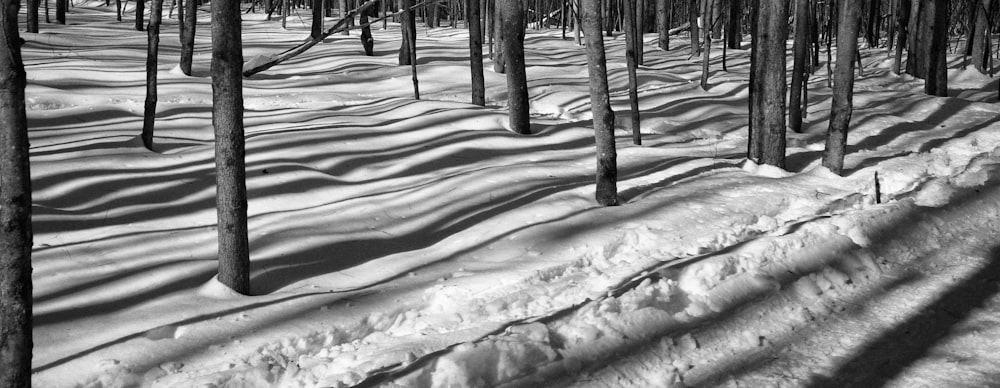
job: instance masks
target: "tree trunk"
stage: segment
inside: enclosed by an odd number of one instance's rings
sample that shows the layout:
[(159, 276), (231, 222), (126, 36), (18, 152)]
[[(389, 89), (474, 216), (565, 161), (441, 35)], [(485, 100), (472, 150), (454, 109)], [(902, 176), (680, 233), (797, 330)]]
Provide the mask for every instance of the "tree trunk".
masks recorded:
[(480, 20), (480, 2), (477, 0), (471, 0), (466, 7), (466, 16), (469, 33), (470, 62), (472, 87), (472, 103), (481, 106), (485, 106), (485, 86), (482, 49), (483, 43), (482, 32)]
[(874, 48), (879, 46), (879, 28), (881, 17), (881, 1), (868, 1), (868, 13), (866, 33), (866, 38), (869, 48)]
[[(145, 26), (144, 17), (145, 10), (144, 9), (145, 4), (145, 0), (136, 0), (135, 17), (135, 31), (143, 31)], [(57, 5), (59, 1), (68, 1), (66, 0), (57, 0)]]
[(32, 308), (31, 255), (32, 244), (31, 211), (32, 198), (29, 159), (29, 150), (25, 101), (26, 76), (20, 50), (22, 42), (18, 32), (18, 16), (20, 5), (18, 0), (0, 0), (0, 46), (0, 98), (0, 205), (0, 293), (0, 387), (30, 387), (32, 347)]
[[(492, 11), (494, 23), (493, 24), (493, 30), (494, 42), (492, 47), (494, 47), (493, 64), (494, 72), (497, 73), (502, 74), (506, 72), (506, 58), (504, 54), (504, 34), (501, 21), (500, 6), (495, 3)], [(496, 0), (502, 2), (511, 0)]]
[[(143, 124), (141, 137), (144, 147), (152, 152), (153, 148), (153, 141), (156, 109), (157, 103), (157, 75), (159, 36), (162, 17), (162, 4), (163, 0), (151, 0), (151, 13), (147, 30), (148, 40), (146, 66), (146, 94), (144, 108)], [(190, 3), (196, 0), (189, 0)]]
[[(68, 6), (68, 0), (56, 0), (56, 19), (58, 24), (66, 24), (66, 14)], [(138, 12), (142, 9), (139, 4), (143, 1), (137, 1), (137, 12), (141, 15), (141, 12)], [(136, 28), (141, 32), (141, 26)]]
[(617, 179), (616, 152), (614, 130), (614, 113), (611, 109), (607, 76), (606, 57), (601, 29), (600, 11), (598, 0), (582, 0), (582, 16), (588, 62), (588, 68), (591, 102), (596, 148), (596, 187), (595, 198), (598, 203), (605, 206), (613, 206), (618, 204), (616, 183)]
[[(401, 25), (401, 29), (406, 29), (402, 32), (403, 40), (399, 49), (398, 62), (399, 65), (410, 65), (411, 59), (410, 46), (415, 46), (416, 34), (415, 23), (411, 23), (408, 25)], [(409, 18), (409, 20), (414, 20), (415, 16), (415, 12), (413, 9), (413, 0), (400, 0), (400, 9), (402, 12), (399, 18)]]
[(785, 150), (785, 123), (786, 63), (785, 48), (787, 36), (788, 4), (782, 0), (760, 0), (757, 12), (756, 31), (752, 55), (753, 67), (753, 79), (751, 83), (751, 120), (752, 136), (750, 140), (752, 144), (749, 159), (759, 164), (767, 164), (784, 168)]
[(247, 218), (247, 199), (245, 175), (245, 144), (243, 122), (241, 19), (239, 0), (213, 0), (211, 4), (212, 16), (212, 53), (211, 74), (213, 94), (212, 120), (215, 131), (215, 153), (217, 192), (216, 197), (218, 220), (218, 253), (219, 269), (218, 280), (238, 293), (249, 294), (249, 252)]
[(698, 7), (700, 0), (688, 0), (688, 9), (691, 52), (691, 56), (694, 57), (700, 53), (701, 46), (700, 41), (700, 21)]
[(668, 51), (670, 43), (669, 33), (671, 21), (671, 0), (656, 0), (657, 12), (656, 10), (657, 18), (658, 46), (661, 50)]
[(808, 16), (809, 0), (796, 0), (795, 24), (793, 50), (793, 66), (791, 86), (788, 108), (789, 128), (795, 132), (802, 132), (802, 112), (804, 109), (802, 95), (802, 90), (805, 85), (804, 79), (807, 75), (806, 64), (808, 43), (807, 38), (809, 33)]
[(369, 17), (372, 12), (370, 11), (375, 9), (373, 8), (369, 8), (371, 9), (360, 12), (359, 21), (362, 27), (361, 35), (360, 39), (366, 56), (374, 56), (374, 41), (369, 24)]
[(704, 26), (703, 30), (702, 72), (700, 85), (704, 91), (708, 91), (709, 63), (710, 58), (712, 23), (712, 15), (714, 11), (712, 8), (713, 0), (706, 0), (703, 2), (704, 8), (702, 12), (702, 18)]
[(911, 5), (910, 16), (907, 29), (910, 33), (907, 48), (906, 72), (917, 78), (923, 78), (926, 73), (926, 63), (931, 54), (927, 51), (930, 45), (925, 43), (930, 35), (925, 36), (925, 30), (930, 30), (930, 24), (924, 25), (920, 22), (923, 17), (922, 3), (928, 0), (911, 0)]
[(634, 24), (635, 23), (636, 38), (634, 42), (636, 59), (637, 66), (644, 64), (644, 53), (643, 36), (646, 30), (645, 27), (645, 11), (646, 5), (645, 0), (633, 0), (633, 7), (635, 14)]
[(861, 0), (841, 0), (839, 27), (838, 26), (836, 68), (833, 74), (834, 81), (832, 108), (825, 150), (822, 165), (838, 175), (842, 174), (844, 158), (846, 151), (847, 132), (853, 109), (852, 104), (854, 77), (854, 58), (858, 43), (861, 11), (863, 3)]
[(902, 58), (903, 51), (907, 44), (909, 27), (908, 26), (910, 17), (911, 5), (911, 0), (899, 0), (897, 6), (896, 12), (897, 34), (897, 39), (895, 49), (895, 55), (892, 67), (892, 72), (898, 75), (901, 72)]
[(948, 16), (948, 0), (928, 0), (924, 8), (927, 12), (928, 20), (931, 24), (929, 28), (929, 47), (927, 51), (930, 55), (927, 61), (927, 72), (925, 78), (925, 94), (948, 97), (947, 66), (946, 54), (947, 50)]
[(732, 49), (740, 49), (742, 44), (742, 27), (741, 23), (742, 15), (742, 0), (730, 0), (727, 31), (727, 46)]
[(626, 55), (629, 87), (630, 113), (630, 117), (634, 144), (641, 145), (640, 113), (639, 109), (637, 91), (637, 75), (636, 41), (639, 40), (639, 31), (635, 22), (635, 14), (629, 10), (634, 9), (636, 0), (624, 0), (624, 4), (625, 12), (623, 12), (626, 35)]
[(186, 16), (181, 28), (181, 40), (180, 67), (181, 71), (187, 76), (191, 76), (192, 72), (192, 65), (194, 49), (194, 44), (197, 22), (197, 0), (188, 0), (184, 3)]
[(324, 4), (324, 0), (312, 0), (312, 11), (311, 32), (310, 36), (314, 39), (319, 37), (322, 33), (323, 27), (323, 19), (324, 15), (323, 10)]
[[(338, 6), (339, 4), (340, 11), (339, 15), (342, 19), (346, 17), (348, 13), (348, 4), (347, 0), (340, 0)], [(348, 28), (344, 29), (341, 33), (341, 35), (350, 35), (350, 30), (353, 26), (353, 16), (348, 21)]]
[(971, 58), (974, 67), (983, 74), (987, 74), (991, 48), (988, 29), (989, 23), (989, 13), (992, 8), (992, 0), (976, 0), (974, 5), (978, 8), (976, 15), (973, 31), (973, 40)]
[(419, 100), (420, 98), (419, 85), (417, 71), (417, 58), (414, 27), (416, 23), (414, 19), (413, 20), (414, 13), (403, 12), (401, 15), (401, 28), (403, 32), (403, 43), (407, 46), (406, 53), (409, 55), (408, 62), (411, 69), (411, 77), (414, 95), (414, 99)]
[(32, 33), (38, 33), (39, 0), (27, 0), (26, 25), (26, 31)]
[(524, 39), (525, 21), (523, 6), (519, 1), (506, 0), (499, 7), (499, 24), (503, 32), (502, 43), (503, 41), (502, 56), (505, 60), (508, 95), (509, 125), (513, 131), (520, 134), (530, 134), (529, 105), (523, 43)]

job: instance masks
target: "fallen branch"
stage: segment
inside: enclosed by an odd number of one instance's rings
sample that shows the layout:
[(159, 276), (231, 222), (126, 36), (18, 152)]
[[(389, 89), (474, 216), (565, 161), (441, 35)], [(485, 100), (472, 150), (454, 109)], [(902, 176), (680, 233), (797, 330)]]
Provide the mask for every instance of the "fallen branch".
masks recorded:
[[(367, 0), (366, 2), (348, 13), (348, 14), (319, 36), (315, 38), (310, 38), (298, 45), (283, 52), (275, 54), (257, 55), (245, 64), (243, 73), (244, 77), (250, 77), (260, 72), (268, 69), (303, 53), (333, 34), (349, 29), (348, 20), (352, 20), (359, 13), (366, 10), (377, 2), (374, 0)], [(382, 20), (400, 13), (389, 14), (358, 27), (368, 26)], [(412, 7), (411, 9), (424, 4), (424, 2), (420, 2)]]

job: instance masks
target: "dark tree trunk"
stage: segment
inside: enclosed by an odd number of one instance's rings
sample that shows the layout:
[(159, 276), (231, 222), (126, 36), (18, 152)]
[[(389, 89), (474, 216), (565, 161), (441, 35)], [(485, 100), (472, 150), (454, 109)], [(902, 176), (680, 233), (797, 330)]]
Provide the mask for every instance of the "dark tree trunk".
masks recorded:
[(0, 277), (0, 387), (30, 387), (32, 347), (32, 307), (31, 258), (32, 243), (31, 210), (32, 198), (29, 159), (29, 150), (25, 101), (26, 76), (20, 50), (22, 42), (18, 32), (18, 16), (20, 5), (18, 0), (0, 0), (0, 58), (0, 110), (0, 190)]
[(795, 132), (802, 132), (802, 112), (804, 107), (804, 103), (802, 97), (802, 90), (805, 86), (805, 79), (807, 76), (806, 64), (808, 43), (807, 38), (809, 34), (808, 15), (808, 4), (809, 0), (796, 0), (795, 27), (793, 49), (793, 66), (791, 86), (788, 108), (789, 128)]
[(756, 31), (752, 55), (753, 67), (753, 79), (751, 83), (751, 123), (752, 133), (749, 159), (759, 164), (767, 164), (784, 168), (785, 150), (785, 125), (786, 61), (785, 48), (787, 36), (788, 3), (782, 0), (760, 0), (757, 12)]
[(874, 48), (879, 46), (879, 36), (880, 32), (879, 29), (881, 17), (881, 1), (868, 1), (868, 13), (866, 33), (866, 38), (869, 48)]
[(975, 68), (983, 74), (987, 74), (991, 48), (988, 29), (989, 23), (989, 13), (992, 8), (992, 0), (975, 0), (975, 5), (977, 9), (973, 32), (973, 39), (971, 55), (971, 60)]
[[(68, 6), (68, 0), (56, 0), (56, 20), (58, 24), (66, 24), (66, 14)], [(138, 1), (137, 4), (137, 10), (141, 10), (141, 6), (138, 5), (142, 1)], [(141, 27), (139, 29), (141, 32)]]
[(588, 68), (591, 102), (597, 157), (595, 198), (598, 203), (605, 206), (613, 206), (618, 204), (617, 191), (617, 176), (616, 153), (614, 130), (614, 113), (611, 109), (607, 76), (606, 56), (601, 31), (601, 21), (598, 0), (582, 0), (582, 16), (588, 62)]
[(701, 45), (700, 40), (699, 17), (699, 6), (700, 0), (689, 0), (688, 3), (689, 31), (691, 50), (691, 56), (694, 57), (700, 53)]
[(470, 37), (469, 42), (470, 56), (472, 103), (481, 106), (485, 106), (485, 86), (482, 49), (483, 43), (482, 32), (480, 20), (480, 2), (477, 0), (471, 0), (466, 7), (466, 17)]
[(323, 30), (323, 19), (324, 15), (323, 11), (324, 5), (324, 0), (312, 0), (312, 5), (311, 38), (316, 39), (322, 34)]
[(837, 41), (837, 60), (836, 68), (833, 74), (834, 81), (832, 109), (825, 152), (823, 158), (822, 164), (836, 174), (842, 174), (844, 158), (846, 151), (847, 132), (853, 109), (852, 104), (854, 77), (854, 58), (858, 43), (861, 13), (863, 2), (859, 0), (841, 0)]
[(157, 75), (159, 36), (162, 17), (162, 4), (163, 0), (151, 0), (151, 13), (147, 30), (148, 39), (146, 69), (146, 94), (144, 108), (144, 114), (142, 132), (141, 136), (144, 147), (152, 152), (153, 148), (153, 141), (157, 100)]
[(213, 95), (213, 105), (212, 120), (215, 131), (215, 152), (217, 191), (216, 197), (218, 220), (218, 254), (219, 268), (218, 281), (239, 293), (250, 294), (249, 273), (249, 252), (247, 218), (247, 198), (245, 174), (245, 144), (243, 122), (241, 17), (239, 0), (213, 0), (211, 4), (212, 16), (212, 55), (211, 72)]
[[(290, 13), (291, 7), (291, 0), (282, 0), (282, 19), (281, 24), (283, 29), (287, 28), (287, 21)], [(187, 0), (190, 1), (192, 0)]]
[(907, 59), (905, 68), (907, 73), (921, 79), (926, 75), (927, 68), (926, 64), (927, 60), (930, 56), (929, 49), (929, 36), (928, 32), (932, 23), (921, 23), (924, 17), (923, 13), (926, 11), (922, 5), (929, 0), (911, 0), (910, 19), (908, 25), (908, 30), (910, 33), (907, 48)]
[[(136, 0), (135, 17), (135, 30), (139, 31), (143, 31), (145, 27), (144, 15), (145, 11), (144, 9), (145, 5), (145, 0)], [(65, 0), (56, 0), (59, 1), (67, 1)]]
[[(499, 5), (495, 4), (492, 12), (494, 21), (493, 26), (494, 46), (493, 64), (494, 72), (502, 74), (506, 72), (506, 57), (504, 54), (504, 39), (505, 37), (501, 21), (501, 10)], [(496, 0), (502, 2), (508, 0)]]
[[(347, 0), (340, 0), (338, 6), (339, 4), (340, 11), (339, 16), (344, 19), (348, 13), (348, 4)], [(347, 25), (348, 27), (341, 32), (341, 35), (350, 35), (350, 30), (354, 25), (353, 21), (354, 21), (352, 16), (348, 21)]]
[(640, 39), (639, 31), (635, 22), (634, 13), (629, 11), (634, 8), (636, 0), (624, 0), (625, 13), (623, 12), (626, 35), (626, 55), (629, 87), (630, 113), (630, 117), (634, 144), (641, 145), (640, 113), (639, 108), (637, 92), (637, 78), (636, 71), (637, 69), (636, 46), (635, 42)]
[(713, 0), (706, 0), (703, 2), (704, 8), (702, 12), (702, 18), (705, 28), (703, 28), (702, 71), (700, 86), (706, 91), (708, 90), (709, 64), (711, 44), (712, 20), (712, 16), (714, 11), (712, 8)]
[(367, 10), (360, 12), (359, 21), (362, 27), (361, 35), (360, 39), (366, 56), (374, 56), (374, 41), (369, 24), (369, 17), (372, 12), (368, 10), (374, 10), (374, 8), (370, 8)]
[(901, 72), (902, 58), (903, 51), (908, 42), (909, 23), (911, 7), (911, 0), (898, 0), (896, 12), (897, 33), (894, 59), (892, 67), (893, 73), (898, 74)]
[(197, 0), (187, 0), (185, 3), (185, 10), (186, 16), (182, 25), (181, 32), (181, 40), (180, 69), (184, 74), (190, 76), (192, 73), (192, 65), (194, 49), (194, 44), (197, 22)]
[[(403, 40), (399, 51), (398, 62), (399, 65), (410, 65), (411, 57), (410, 49), (409, 48), (411, 45), (415, 47), (416, 34), (415, 23), (411, 23), (408, 25), (401, 25), (401, 29), (406, 29), (402, 32)], [(405, 17), (410, 20), (414, 20), (413, 0), (400, 0), (400, 7), (405, 15), (401, 14), (400, 17), (401, 19)]]
[(927, 61), (927, 72), (925, 78), (925, 94), (945, 97), (948, 95), (947, 68), (946, 52), (947, 52), (948, 0), (928, 0), (925, 8), (931, 25), (929, 29), (929, 47), (928, 51), (930, 55)]
[(646, 30), (645, 27), (645, 14), (646, 4), (645, 0), (633, 0), (635, 16), (634, 22), (635, 24), (636, 38), (634, 42), (637, 66), (644, 64), (644, 53), (643, 36)]
[(26, 31), (32, 33), (38, 33), (39, 0), (27, 0), (26, 25)]
[(730, 0), (727, 29), (726, 36), (727, 34), (727, 46), (732, 49), (740, 49), (742, 42), (742, 27), (741, 22), (742, 16), (743, 0)]
[(521, 134), (530, 134), (529, 106), (523, 42), (524, 42), (525, 20), (523, 7), (520, 1), (503, 1), (499, 7), (500, 13), (499, 24), (503, 32), (503, 44), (502, 55), (505, 59), (508, 94), (509, 125), (514, 132)]
[[(122, 22), (122, 1), (120, 0), (116, 0), (116, 18), (118, 22)], [(45, 6), (46, 22), (49, 22), (48, 17), (48, 0), (42, 0), (45, 2)]]
[(405, 12), (401, 14), (401, 28), (403, 32), (403, 44), (406, 45), (406, 52), (409, 56), (407, 61), (411, 69), (411, 74), (414, 96), (416, 100), (420, 100), (419, 84), (417, 72), (417, 56), (415, 38), (415, 20), (413, 19), (414, 13), (410, 12)]
[(661, 50), (668, 51), (670, 43), (669, 33), (671, 21), (671, 0), (656, 0), (657, 12), (657, 22), (658, 46)]

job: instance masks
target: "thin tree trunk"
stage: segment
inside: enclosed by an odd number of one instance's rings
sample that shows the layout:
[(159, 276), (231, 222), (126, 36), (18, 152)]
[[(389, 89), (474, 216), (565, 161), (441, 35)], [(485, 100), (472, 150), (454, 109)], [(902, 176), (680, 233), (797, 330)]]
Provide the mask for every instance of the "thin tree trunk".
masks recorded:
[(470, 38), (469, 39), (471, 77), (472, 85), (472, 103), (481, 106), (485, 106), (485, 86), (482, 49), (483, 43), (482, 32), (480, 20), (480, 2), (477, 0), (472, 0), (467, 5), (466, 12), (466, 16)]
[(595, 198), (598, 203), (605, 206), (613, 206), (618, 204), (617, 191), (617, 172), (614, 130), (614, 113), (611, 109), (607, 76), (606, 56), (601, 31), (601, 21), (598, 0), (582, 0), (582, 19), (585, 32), (591, 102), (597, 157)]
[(730, 49), (740, 49), (742, 42), (741, 22), (742, 14), (742, 0), (730, 0), (727, 33), (727, 44)]
[(897, 4), (896, 18), (897, 28), (897, 34), (895, 50), (895, 55), (892, 67), (893, 73), (900, 74), (901, 70), (903, 51), (907, 44), (908, 25), (911, 7), (910, 0), (899, 0)]
[(822, 165), (838, 175), (842, 174), (844, 157), (846, 152), (847, 132), (853, 109), (852, 105), (854, 77), (854, 54), (858, 44), (858, 37), (862, 4), (862, 0), (842, 0), (839, 14), (840, 18), (838, 30), (837, 45), (838, 50), (836, 69), (833, 74), (834, 82), (832, 108), (827, 140)]
[(39, 0), (27, 0), (27, 4), (26, 21), (27, 22), (26, 31), (32, 33), (38, 33), (39, 4)]
[[(501, 9), (501, 5), (494, 3), (493, 13), (493, 30), (494, 42), (492, 47), (494, 47), (493, 64), (494, 72), (497, 73), (502, 74), (506, 72), (506, 63), (507, 59), (504, 53), (505, 46), (504, 43), (505, 36), (502, 25)], [(502, 2), (511, 1), (509, 0), (496, 0)]]
[(791, 86), (788, 109), (788, 117), (790, 129), (798, 133), (802, 132), (802, 116), (803, 104), (802, 100), (803, 78), (807, 76), (805, 65), (807, 58), (807, 50), (808, 46), (807, 37), (809, 32), (808, 19), (808, 4), (809, 0), (796, 0), (795, 27), (793, 49), (793, 66)]
[(634, 43), (635, 47), (636, 61), (637, 65), (644, 65), (644, 51), (643, 36), (646, 30), (645, 27), (645, 11), (646, 5), (645, 0), (633, 0), (635, 16), (634, 20), (636, 33), (636, 38)]
[(20, 5), (18, 0), (0, 0), (0, 58), (0, 97), (0, 186), (0, 273), (0, 387), (30, 387), (32, 347), (32, 300), (31, 259), (32, 241), (31, 212), (32, 196), (30, 176), (28, 135), (25, 102), (26, 75), (23, 64), (20, 47), (22, 41), (18, 32), (18, 16)]
[[(282, 16), (281, 25), (283, 29), (287, 29), (287, 21), (290, 13), (291, 5), (291, 0), (282, 0)], [(187, 0), (190, 1), (192, 0)]]
[(413, 18), (414, 14), (405, 12), (401, 14), (402, 27), (404, 34), (403, 39), (403, 43), (407, 45), (407, 52), (409, 56), (408, 61), (411, 68), (411, 78), (413, 86), (414, 96), (416, 100), (420, 100), (419, 84), (417, 72), (417, 57), (415, 39), (415, 27), (416, 22)]
[[(145, 4), (145, 0), (136, 0), (135, 17), (135, 31), (143, 31), (145, 27), (144, 17), (145, 9), (144, 11)], [(57, 5), (59, 1), (67, 1), (65, 0), (57, 0)]]
[(973, 40), (971, 58), (974, 67), (983, 74), (987, 74), (991, 48), (989, 42), (989, 32), (988, 28), (989, 24), (989, 12), (992, 8), (992, 0), (975, 0), (975, 6), (979, 7), (973, 30)]
[(656, 0), (657, 12), (657, 22), (658, 46), (661, 50), (668, 51), (670, 43), (669, 33), (671, 20), (671, 4), (670, 0)]
[(704, 24), (703, 33), (702, 66), (702, 72), (700, 85), (704, 91), (708, 90), (709, 65), (711, 44), (711, 29), (712, 22), (711, 18), (713, 13), (712, 4), (712, 0), (703, 0), (704, 8), (702, 14), (702, 19)]
[(184, 3), (186, 16), (181, 27), (181, 41), (180, 68), (183, 74), (190, 76), (192, 73), (192, 67), (194, 48), (194, 44), (197, 22), (197, 0), (188, 0)]
[(530, 127), (529, 106), (523, 42), (525, 32), (525, 17), (522, 4), (518, 1), (503, 1), (499, 7), (500, 15), (499, 23), (503, 33), (503, 43), (502, 56), (505, 60), (508, 95), (509, 124), (512, 130), (519, 134), (531, 134)]
[(624, 0), (625, 8), (625, 12), (623, 12), (626, 35), (626, 55), (629, 87), (630, 113), (630, 117), (634, 144), (641, 145), (640, 113), (639, 108), (637, 90), (637, 79), (636, 72), (637, 68), (636, 47), (635, 43), (638, 38), (639, 32), (635, 20), (635, 13), (630, 11), (635, 7), (635, 0)]
[(213, 0), (211, 4), (212, 16), (212, 61), (211, 68), (213, 96), (212, 120), (215, 131), (215, 154), (217, 187), (216, 198), (218, 221), (218, 256), (219, 268), (218, 281), (239, 293), (250, 294), (249, 271), (249, 252), (247, 218), (247, 198), (245, 172), (245, 145), (243, 120), (242, 67), (243, 62), (241, 35), (240, 0)]
[(784, 168), (785, 150), (785, 113), (786, 109), (785, 94), (787, 89), (786, 76), (786, 61), (785, 48), (787, 36), (788, 4), (782, 0), (760, 0), (757, 23), (755, 41), (752, 55), (754, 63), (751, 100), (752, 141), (757, 146), (751, 147), (756, 153), (747, 156), (753, 161), (759, 164), (767, 164)]
[[(416, 32), (415, 23), (401, 25), (403, 40), (399, 49), (398, 62), (399, 65), (410, 65), (411, 58), (410, 49), (411, 45), (415, 47)], [(400, 9), (401, 13), (400, 16), (401, 22), (405, 17), (412, 21), (415, 17), (415, 12), (413, 8), (413, 0), (401, 0)]]
[(701, 47), (700, 40), (700, 18), (698, 12), (700, 0), (688, 0), (689, 31), (691, 50), (691, 57), (697, 56), (700, 52)]
[(361, 42), (366, 55), (367, 56), (374, 56), (374, 41), (369, 23), (369, 18), (372, 8), (371, 9), (360, 12), (359, 21), (361, 25)]
[(143, 124), (141, 137), (144, 147), (152, 152), (153, 148), (153, 141), (157, 100), (157, 75), (159, 36), (162, 17), (162, 4), (163, 0), (151, 0), (151, 13), (147, 30), (148, 39), (146, 67), (146, 94), (144, 108)]

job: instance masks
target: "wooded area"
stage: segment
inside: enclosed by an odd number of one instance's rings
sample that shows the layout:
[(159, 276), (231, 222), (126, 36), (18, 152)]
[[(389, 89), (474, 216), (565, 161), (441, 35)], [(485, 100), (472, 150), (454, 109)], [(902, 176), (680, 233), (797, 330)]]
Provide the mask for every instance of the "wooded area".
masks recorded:
[[(924, 80), (926, 95), (949, 96), (947, 53), (962, 52), (962, 66), (995, 76), (1000, 58), (996, 36), (1000, 31), (1000, 0), (886, 0), (867, 2), (856, 0), (476, 0), (379, 0), (357, 1), (257, 0), (173, 1), (136, 2), (131, 16), (117, 0), (115, 16), (147, 34), (146, 91), (141, 141), (150, 152), (156, 152), (157, 72), (164, 7), (180, 21), (179, 69), (191, 76), (197, 25), (207, 22), (196, 14), (206, 5), (210, 6), (211, 45), (212, 121), (215, 130), (218, 233), (218, 279), (238, 293), (251, 294), (243, 107), (243, 82), (308, 51), (334, 34), (360, 29), (358, 41), (368, 56), (376, 55), (370, 28), (399, 28), (398, 65), (411, 67), (414, 99), (420, 99), (419, 74), (422, 47), (417, 47), (417, 22), (432, 28), (469, 29), (470, 103), (484, 107), (484, 58), (492, 58), (493, 69), (506, 77), (508, 130), (524, 136), (533, 135), (525, 51), (532, 43), (524, 38), (527, 30), (559, 29), (567, 44), (574, 42), (586, 50), (595, 151), (595, 201), (602, 206), (619, 205), (615, 141), (616, 113), (629, 118), (632, 143), (642, 145), (639, 91), (642, 86), (635, 72), (643, 66), (644, 53), (654, 50), (690, 50), (690, 61), (702, 61), (701, 88), (711, 91), (710, 70), (726, 70), (726, 50), (751, 50), (749, 95), (746, 106), (749, 129), (746, 160), (785, 169), (787, 131), (801, 132), (809, 101), (808, 86), (826, 66), (833, 99), (821, 164), (836, 174), (842, 174), (851, 125), (855, 73), (863, 71), (859, 49), (884, 50), (894, 71)], [(26, 0), (23, 13), (17, 0), (0, 0), (4, 10), (0, 26), (0, 145), (0, 204), (0, 292), (0, 387), (29, 386), (31, 337), (30, 251), (32, 246), (28, 130), (25, 112), (25, 70), (20, 58), (20, 30), (32, 34), (46, 31), (39, 14), (49, 21), (48, 0)], [(257, 12), (284, 26), (291, 11), (308, 8), (313, 17), (302, 44), (244, 62), (240, 14)], [(617, 34), (625, 35), (630, 112), (612, 111), (604, 39)], [(68, 0), (56, 0), (54, 23), (71, 23), (73, 15)], [(336, 13), (338, 21), (324, 30), (324, 17)], [(720, 64), (710, 60), (712, 50), (723, 50)], [(687, 46), (670, 39), (685, 34)]]

